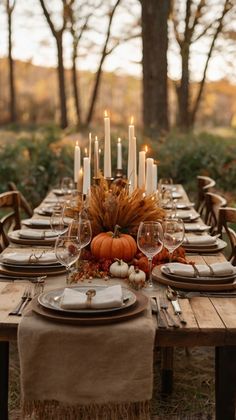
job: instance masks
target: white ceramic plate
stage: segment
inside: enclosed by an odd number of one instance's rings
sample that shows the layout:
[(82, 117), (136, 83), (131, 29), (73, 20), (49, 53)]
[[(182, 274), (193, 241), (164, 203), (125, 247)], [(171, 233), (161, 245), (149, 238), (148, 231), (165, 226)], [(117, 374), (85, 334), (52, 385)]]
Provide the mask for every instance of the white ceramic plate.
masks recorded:
[[(60, 307), (60, 298), (63, 293), (64, 288), (49, 291), (39, 295), (38, 300), (39, 304), (48, 309), (49, 309), (65, 313), (88, 314), (92, 314), (96, 315), (100, 313), (106, 313), (123, 310), (135, 304), (136, 300), (136, 295), (130, 290), (122, 287), (123, 295), (123, 306), (115, 308), (97, 309), (66, 310)], [(101, 290), (108, 286), (93, 286), (91, 283), (91, 286), (74, 286), (73, 288), (83, 293), (90, 289)]]

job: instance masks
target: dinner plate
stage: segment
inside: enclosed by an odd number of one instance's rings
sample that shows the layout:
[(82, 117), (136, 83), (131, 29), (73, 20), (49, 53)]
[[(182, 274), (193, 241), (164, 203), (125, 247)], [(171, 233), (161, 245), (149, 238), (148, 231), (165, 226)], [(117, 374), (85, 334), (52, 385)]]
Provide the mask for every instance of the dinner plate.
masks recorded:
[[(190, 209), (194, 207), (194, 203), (189, 202), (187, 203), (181, 202), (183, 203), (179, 202), (181, 203), (176, 203), (176, 207), (177, 211), (179, 208), (179, 210)], [(168, 204), (167, 205), (163, 207), (168, 210), (168, 209), (172, 209), (172, 205)]]
[(39, 238), (34, 237), (36, 238), (30, 237), (32, 238), (21, 237), (20, 234), (21, 230), (16, 230), (8, 233), (8, 236), (10, 240), (12, 243), (16, 243), (24, 245), (53, 245), (55, 242), (57, 238), (57, 236), (53, 237)]
[(149, 302), (149, 297), (140, 292), (135, 291), (136, 300), (135, 304), (123, 310), (106, 313), (94, 314), (95, 315), (85, 314), (77, 314), (52, 310), (45, 308), (39, 304), (37, 298), (33, 299), (31, 303), (31, 307), (35, 313), (51, 321), (56, 322), (68, 324), (81, 325), (91, 325), (89, 326), (117, 323), (129, 320), (140, 315), (144, 311), (147, 309)]
[(156, 266), (153, 270), (153, 280), (165, 285), (169, 285), (174, 288), (177, 288), (185, 290), (199, 291), (203, 290), (206, 291), (214, 291), (231, 290), (236, 289), (236, 278), (234, 277), (230, 282), (218, 283), (213, 282), (212, 280), (207, 283), (201, 282), (196, 282), (194, 278), (190, 279), (186, 282), (179, 279), (171, 278), (167, 277), (166, 275), (162, 273), (160, 267)]
[(199, 219), (200, 215), (199, 214), (194, 212), (194, 213), (189, 212), (188, 214), (186, 211), (186, 214), (177, 211), (175, 217), (178, 218), (182, 219), (184, 222), (185, 223), (192, 222), (198, 219)]
[(187, 252), (195, 252), (202, 253), (200, 252), (208, 253), (217, 252), (223, 250), (226, 246), (227, 248), (227, 243), (219, 238), (217, 238), (216, 241), (216, 243), (212, 245), (208, 245), (204, 244), (200, 245), (186, 244), (182, 244), (182, 245)]
[(50, 229), (51, 225), (50, 224), (50, 219), (47, 219), (45, 216), (45, 219), (36, 219), (34, 222), (34, 219), (26, 219), (22, 220), (21, 224), (30, 227), (42, 229), (42, 228), (46, 228)]
[(165, 265), (161, 267), (161, 273), (165, 275), (167, 277), (175, 281), (200, 283), (208, 283), (206, 284), (212, 283), (216, 284), (225, 283), (232, 283), (235, 279), (236, 281), (236, 267), (233, 274), (225, 276), (214, 276), (216, 275), (208, 276), (203, 276), (193, 277), (174, 274), (169, 272), (167, 267)]
[(211, 226), (208, 226), (204, 224), (196, 223), (186, 223), (185, 226), (185, 232), (205, 232), (210, 230)]
[(6, 275), (14, 276), (18, 274), (20, 276), (30, 277), (33, 276), (45, 276), (43, 275), (51, 276), (64, 274), (66, 272), (66, 268), (64, 266), (52, 267), (44, 266), (38, 267), (27, 266), (26, 268), (21, 266), (22, 267), (11, 267), (5, 266), (0, 264), (0, 273)]
[[(95, 314), (108, 313), (125, 309), (135, 304), (136, 300), (136, 295), (130, 290), (126, 288), (122, 287), (123, 297), (123, 305), (120, 307), (101, 309), (70, 309), (72, 310), (66, 309), (66, 310), (60, 307), (60, 299), (64, 291), (64, 288), (49, 291), (42, 294), (38, 296), (38, 302), (45, 308), (57, 311), (62, 312), (77, 314), (88, 314), (92, 315)], [(97, 290), (95, 291), (100, 291), (108, 287), (106, 286), (96, 286), (90, 285), (92, 286), (73, 286), (72, 288), (82, 293), (87, 293), (85, 292), (91, 288)]]

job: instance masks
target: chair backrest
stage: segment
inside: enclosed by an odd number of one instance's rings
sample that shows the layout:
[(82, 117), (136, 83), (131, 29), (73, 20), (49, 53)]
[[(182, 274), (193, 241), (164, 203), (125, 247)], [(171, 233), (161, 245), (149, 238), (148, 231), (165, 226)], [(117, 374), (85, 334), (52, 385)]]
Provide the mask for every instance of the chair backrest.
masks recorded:
[(20, 229), (21, 225), (20, 220), (20, 196), (19, 192), (15, 191), (11, 191), (0, 194), (0, 250), (3, 250), (9, 244), (8, 233), (10, 230)]
[(214, 180), (212, 178), (205, 176), (199, 176), (201, 175), (197, 176), (197, 183), (198, 193), (196, 209), (202, 216), (206, 208), (205, 198), (205, 194), (206, 192), (210, 192), (215, 185), (216, 184)]
[(15, 183), (11, 181), (9, 182), (8, 183), (8, 187), (10, 191), (18, 191), (20, 195), (20, 206), (26, 214), (27, 216), (32, 217), (33, 213), (33, 209), (32, 208), (24, 196), (17, 188)]
[[(219, 208), (218, 234), (219, 232), (221, 235), (224, 233), (228, 236), (231, 249), (228, 258), (232, 263), (234, 265), (236, 265), (236, 212), (236, 208), (229, 207)], [(235, 228), (229, 226), (230, 224), (235, 225)]]
[(226, 199), (218, 194), (208, 192), (205, 194), (206, 206), (205, 223), (211, 226), (210, 232), (212, 233), (216, 233), (218, 228), (219, 213), (219, 209), (222, 207), (226, 207), (227, 203)]

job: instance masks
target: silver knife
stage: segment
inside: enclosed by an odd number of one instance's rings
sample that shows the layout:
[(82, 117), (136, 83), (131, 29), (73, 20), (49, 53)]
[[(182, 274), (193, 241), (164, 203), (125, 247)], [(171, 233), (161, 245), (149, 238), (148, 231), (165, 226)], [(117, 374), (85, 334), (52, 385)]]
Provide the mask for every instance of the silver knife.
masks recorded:
[(158, 328), (162, 328), (166, 329), (167, 327), (167, 326), (164, 320), (161, 315), (159, 300), (157, 297), (153, 296), (151, 299), (151, 302), (152, 310), (155, 314), (156, 313), (157, 322)]
[(186, 320), (182, 317), (182, 311), (178, 302), (178, 300), (173, 300), (175, 299), (171, 300), (172, 305), (174, 309), (175, 314), (178, 316), (181, 323), (186, 325), (187, 324)]

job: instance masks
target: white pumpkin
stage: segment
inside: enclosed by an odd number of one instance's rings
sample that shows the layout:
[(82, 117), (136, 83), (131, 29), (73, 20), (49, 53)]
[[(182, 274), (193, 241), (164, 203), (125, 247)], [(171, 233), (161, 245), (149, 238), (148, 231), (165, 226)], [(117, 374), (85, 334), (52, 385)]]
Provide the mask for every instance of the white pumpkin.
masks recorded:
[(130, 284), (137, 288), (141, 288), (145, 286), (146, 275), (144, 271), (138, 269), (134, 269), (129, 276), (129, 280)]
[(122, 260), (116, 260), (115, 262), (111, 264), (110, 269), (110, 274), (114, 277), (120, 278), (124, 278), (128, 277), (128, 270), (129, 268), (127, 263), (126, 263)]

